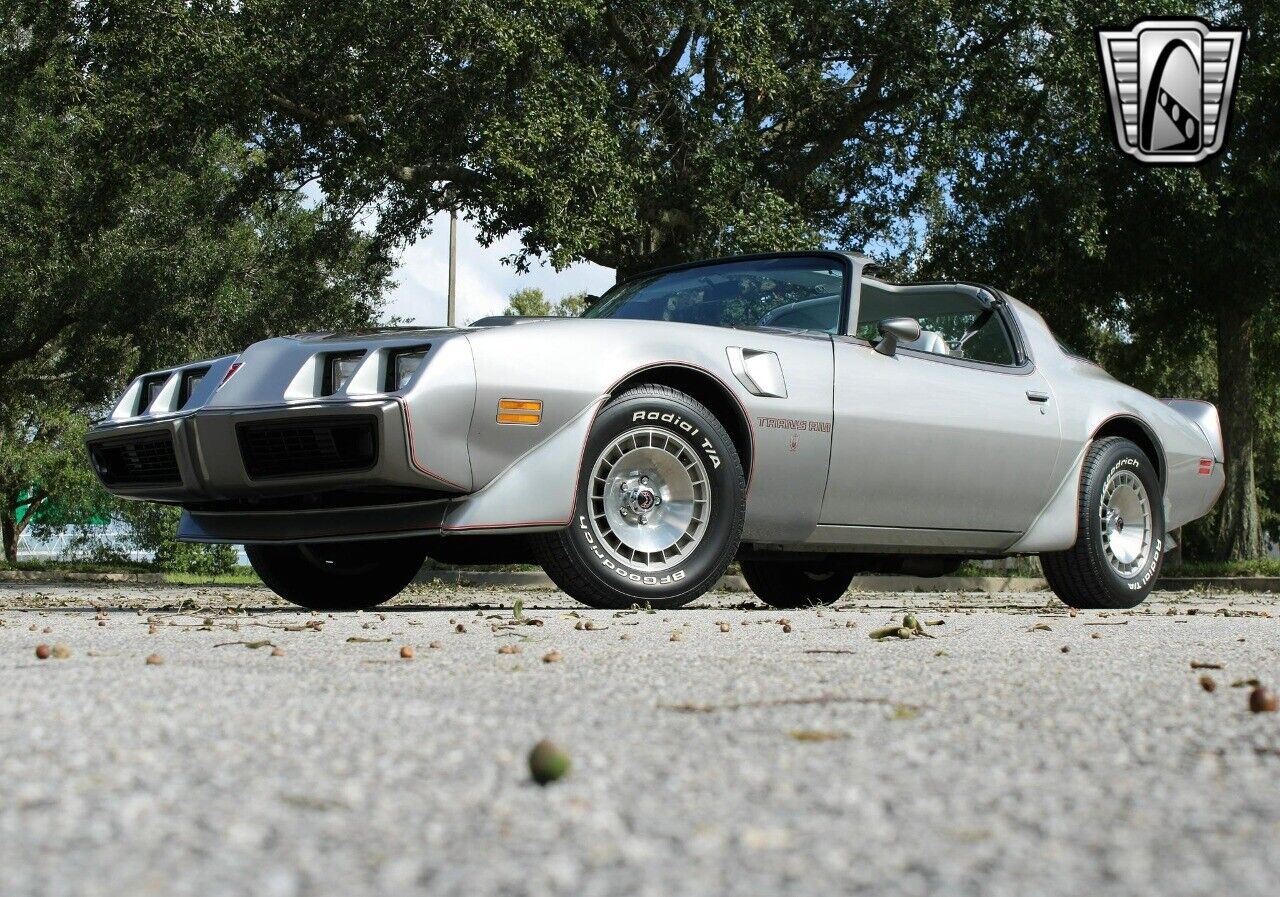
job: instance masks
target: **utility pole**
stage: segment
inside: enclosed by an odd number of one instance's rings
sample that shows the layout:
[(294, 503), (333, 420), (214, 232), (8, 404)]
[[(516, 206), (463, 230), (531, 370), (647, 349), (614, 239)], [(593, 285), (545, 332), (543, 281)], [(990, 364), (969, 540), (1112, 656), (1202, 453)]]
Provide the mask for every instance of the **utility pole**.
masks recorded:
[(456, 207), (451, 205), (450, 212), (449, 243), (448, 274), (447, 326), (452, 327), (456, 326), (456, 266), (457, 244), (457, 220)]

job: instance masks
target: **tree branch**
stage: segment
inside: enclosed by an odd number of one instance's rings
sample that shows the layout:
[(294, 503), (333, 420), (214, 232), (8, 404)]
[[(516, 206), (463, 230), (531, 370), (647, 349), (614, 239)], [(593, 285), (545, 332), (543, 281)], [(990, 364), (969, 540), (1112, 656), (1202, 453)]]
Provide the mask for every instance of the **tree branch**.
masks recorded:
[(367, 126), (367, 121), (364, 115), (359, 113), (333, 116), (326, 115), (296, 102), (281, 94), (270, 91), (267, 96), (278, 108), (299, 119), (328, 128), (357, 126), (362, 127)]
[(649, 65), (642, 55), (631, 41), (629, 36), (619, 21), (613, 9), (609, 8), (605, 10), (604, 21), (608, 32), (626, 59), (641, 72), (647, 71)]
[(670, 77), (679, 63), (688, 47), (693, 31), (690, 21), (686, 18), (677, 33), (670, 47), (665, 54), (661, 55), (653, 69), (655, 79), (665, 79)]
[(76, 320), (75, 314), (62, 311), (47, 321), (19, 345), (0, 351), (0, 367), (8, 366), (35, 356)]

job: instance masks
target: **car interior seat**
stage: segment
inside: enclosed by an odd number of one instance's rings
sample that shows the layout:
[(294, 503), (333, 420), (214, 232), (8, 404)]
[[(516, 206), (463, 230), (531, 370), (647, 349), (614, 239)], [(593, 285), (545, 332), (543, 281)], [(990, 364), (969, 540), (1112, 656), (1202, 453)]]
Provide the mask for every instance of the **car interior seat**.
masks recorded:
[(922, 330), (920, 336), (916, 340), (899, 342), (900, 347), (923, 351), (941, 355), (950, 355), (949, 346), (941, 334), (935, 331)]

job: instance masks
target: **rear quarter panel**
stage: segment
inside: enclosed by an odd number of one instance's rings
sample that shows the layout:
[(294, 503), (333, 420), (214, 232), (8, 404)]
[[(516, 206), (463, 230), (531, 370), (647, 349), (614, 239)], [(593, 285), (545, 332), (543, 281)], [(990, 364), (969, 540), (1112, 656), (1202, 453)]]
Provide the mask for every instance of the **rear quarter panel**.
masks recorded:
[(1057, 486), (1044, 511), (1020, 541), (1010, 549), (1016, 553), (1067, 549), (1076, 539), (1079, 476), (1084, 455), (1095, 433), (1112, 418), (1127, 417), (1143, 423), (1157, 442), (1163, 457), (1159, 461), (1164, 470), (1164, 509), (1167, 529), (1171, 530), (1203, 515), (1217, 495), (1209, 496), (1210, 478), (1198, 476), (1199, 459), (1212, 456), (1206, 437), (1192, 421), (1155, 398), (1114, 379), (1099, 366), (1063, 353), (1041, 316), (1020, 302), (1014, 304), (1036, 364), (1050, 381), (1061, 422), (1063, 446), (1056, 475)]

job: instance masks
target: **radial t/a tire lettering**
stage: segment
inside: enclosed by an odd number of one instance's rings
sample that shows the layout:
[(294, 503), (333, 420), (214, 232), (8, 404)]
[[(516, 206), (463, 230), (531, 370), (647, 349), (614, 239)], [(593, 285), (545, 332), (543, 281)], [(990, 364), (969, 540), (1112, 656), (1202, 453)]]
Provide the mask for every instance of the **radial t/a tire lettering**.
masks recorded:
[(1162, 489), (1153, 463), (1135, 443), (1119, 437), (1106, 437), (1091, 444), (1082, 466), (1078, 499), (1077, 542), (1065, 551), (1041, 553), (1040, 562), (1050, 587), (1067, 605), (1082, 609), (1124, 609), (1139, 605), (1153, 589), (1162, 565), (1165, 535)]
[(586, 605), (603, 608), (625, 608), (635, 604), (664, 608), (680, 607), (712, 588), (737, 552), (744, 518), (746, 485), (741, 461), (724, 427), (707, 408), (689, 395), (666, 386), (648, 385), (627, 391), (606, 405), (595, 420), (582, 459), (573, 518), (568, 528), (532, 537), (533, 550), (545, 571), (561, 589)]

